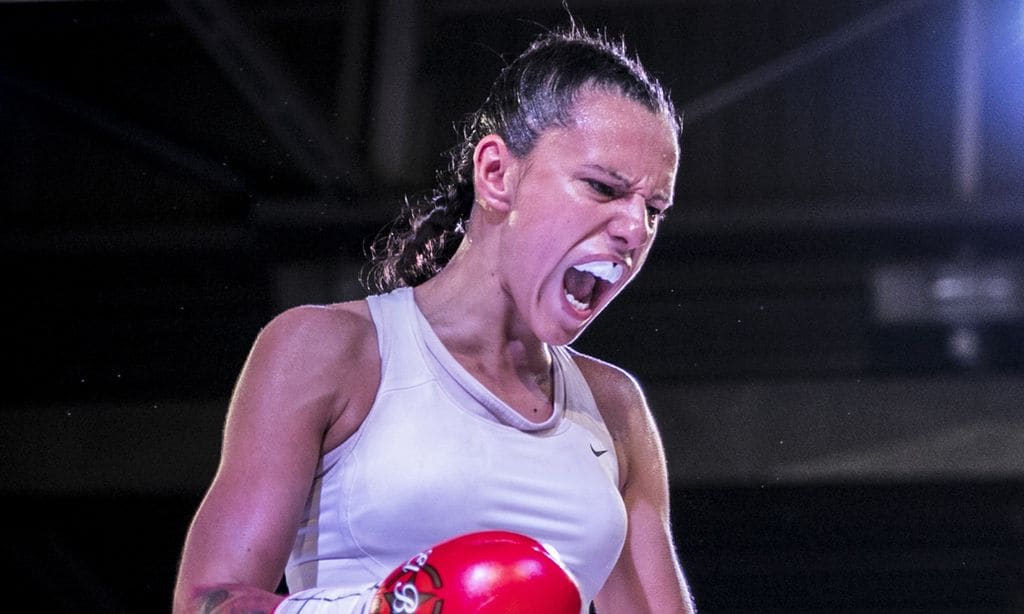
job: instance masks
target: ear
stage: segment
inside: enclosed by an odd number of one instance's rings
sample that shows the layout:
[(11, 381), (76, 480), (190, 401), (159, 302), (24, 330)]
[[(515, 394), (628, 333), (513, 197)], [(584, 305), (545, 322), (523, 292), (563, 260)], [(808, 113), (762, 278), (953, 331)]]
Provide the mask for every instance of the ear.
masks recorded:
[(509, 210), (513, 189), (513, 170), (516, 166), (517, 161), (502, 138), (496, 134), (490, 134), (480, 140), (474, 149), (474, 189), (478, 206), (482, 206), (486, 209), (505, 212)]

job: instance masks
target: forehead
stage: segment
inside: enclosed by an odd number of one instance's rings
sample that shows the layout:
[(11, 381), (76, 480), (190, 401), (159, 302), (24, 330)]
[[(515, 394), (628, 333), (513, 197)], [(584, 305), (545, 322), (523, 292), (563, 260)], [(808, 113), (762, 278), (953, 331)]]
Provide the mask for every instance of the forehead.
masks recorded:
[(668, 182), (670, 187), (675, 175), (679, 154), (677, 134), (673, 120), (662, 113), (654, 113), (641, 104), (617, 94), (585, 89), (578, 97), (570, 114), (570, 121), (566, 126), (550, 128), (542, 134), (530, 156), (537, 158), (555, 156), (563, 163), (600, 166), (614, 170), (625, 177), (638, 180), (643, 179), (661, 184)]

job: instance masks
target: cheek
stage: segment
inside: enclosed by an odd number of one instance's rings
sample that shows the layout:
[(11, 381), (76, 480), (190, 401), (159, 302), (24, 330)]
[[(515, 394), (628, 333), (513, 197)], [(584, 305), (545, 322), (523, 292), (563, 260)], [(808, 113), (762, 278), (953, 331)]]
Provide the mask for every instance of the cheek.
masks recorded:
[(518, 211), (510, 213), (508, 221), (508, 227), (516, 243), (530, 245), (535, 249), (558, 244), (572, 226), (570, 219), (567, 213), (567, 207), (550, 206), (535, 208), (529, 211)]
[(513, 259), (522, 257), (538, 264), (559, 261), (567, 250), (579, 239), (578, 234), (592, 223), (594, 211), (588, 209), (566, 186), (556, 182), (549, 181), (545, 183), (538, 182), (516, 193), (518, 205), (509, 212), (506, 224), (508, 233), (505, 244), (505, 254)]

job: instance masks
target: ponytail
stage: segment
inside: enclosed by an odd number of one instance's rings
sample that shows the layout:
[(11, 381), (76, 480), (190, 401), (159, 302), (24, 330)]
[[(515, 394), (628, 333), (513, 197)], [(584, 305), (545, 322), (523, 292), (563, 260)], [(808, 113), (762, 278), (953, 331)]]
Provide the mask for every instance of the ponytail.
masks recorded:
[(465, 152), (465, 146), (452, 152), (450, 168), (438, 173), (437, 186), (431, 193), (414, 200), (406, 199), (401, 214), (374, 239), (369, 248), (370, 261), (362, 282), (370, 291), (383, 293), (405, 286), (415, 286), (433, 277), (444, 267), (454, 254), (465, 233), (465, 229), (474, 199), (472, 171), (472, 150)]

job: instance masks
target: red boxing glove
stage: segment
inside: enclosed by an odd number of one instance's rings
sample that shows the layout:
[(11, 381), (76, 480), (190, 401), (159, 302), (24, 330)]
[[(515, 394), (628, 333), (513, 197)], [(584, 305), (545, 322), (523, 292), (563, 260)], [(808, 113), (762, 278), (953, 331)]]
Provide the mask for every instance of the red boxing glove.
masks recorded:
[(515, 533), (503, 531), (485, 531), (461, 536), (442, 543), (414, 557), (407, 563), (391, 572), (379, 586), (370, 603), (370, 614), (580, 614), (582, 607), (581, 596), (576, 582), (555, 555), (534, 539)]

